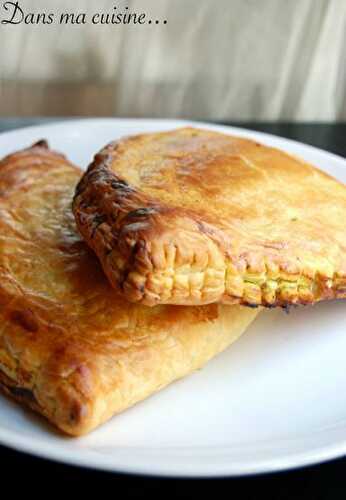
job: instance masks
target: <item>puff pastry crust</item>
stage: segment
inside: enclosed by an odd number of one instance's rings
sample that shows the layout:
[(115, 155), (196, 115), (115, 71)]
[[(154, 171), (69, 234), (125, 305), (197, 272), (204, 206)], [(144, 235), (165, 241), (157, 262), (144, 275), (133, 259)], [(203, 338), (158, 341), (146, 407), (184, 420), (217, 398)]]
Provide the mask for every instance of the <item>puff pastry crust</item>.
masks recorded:
[(0, 164), (0, 388), (12, 397), (43, 415), (63, 431), (72, 435), (80, 435), (88, 432), (109, 418), (176, 379), (185, 375), (200, 367), (238, 337), (255, 317), (256, 312), (243, 307), (212, 305), (200, 307), (159, 306), (152, 308), (130, 303), (121, 298), (110, 285), (101, 268), (97, 259), (77, 233), (71, 207), (73, 193), (81, 173), (62, 156), (49, 150), (43, 141), (35, 146), (7, 157)]
[(148, 305), (163, 304), (199, 305), (215, 302), (284, 307), (293, 304), (311, 304), (321, 300), (346, 297), (346, 186), (298, 158), (250, 140), (194, 128), (183, 128), (168, 132), (133, 136), (110, 144), (97, 155), (79, 184), (74, 199), (74, 211), (79, 231), (98, 256), (110, 281), (128, 300)]

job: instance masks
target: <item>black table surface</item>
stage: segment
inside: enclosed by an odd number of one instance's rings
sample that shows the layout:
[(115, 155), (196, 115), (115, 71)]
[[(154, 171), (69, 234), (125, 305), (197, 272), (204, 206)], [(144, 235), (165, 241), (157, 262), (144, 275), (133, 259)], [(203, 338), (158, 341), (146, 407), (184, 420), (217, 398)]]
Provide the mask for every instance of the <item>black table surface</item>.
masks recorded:
[[(262, 493), (268, 499), (294, 499), (298, 498), (315, 499), (337, 499), (346, 497), (346, 458), (336, 460), (322, 464), (291, 471), (240, 478), (206, 479), (168, 479), (109, 473), (79, 468), (37, 458), (0, 446), (0, 458), (1, 486), (7, 481), (13, 486), (36, 484), (38, 475), (47, 482), (61, 485), (65, 482), (77, 482), (78, 487), (98, 480), (107, 485), (113, 482), (117, 489), (112, 492), (117, 496), (141, 496), (164, 492), (178, 496), (206, 494), (215, 494), (222, 490), (231, 495), (241, 495), (241, 500), (258, 499)], [(229, 124), (274, 134), (307, 143), (346, 157), (346, 123), (337, 124), (283, 123), (238, 123), (233, 122)], [(27, 126), (57, 120), (52, 118), (27, 118), (23, 119), (13, 118), (0, 118), (0, 132)]]

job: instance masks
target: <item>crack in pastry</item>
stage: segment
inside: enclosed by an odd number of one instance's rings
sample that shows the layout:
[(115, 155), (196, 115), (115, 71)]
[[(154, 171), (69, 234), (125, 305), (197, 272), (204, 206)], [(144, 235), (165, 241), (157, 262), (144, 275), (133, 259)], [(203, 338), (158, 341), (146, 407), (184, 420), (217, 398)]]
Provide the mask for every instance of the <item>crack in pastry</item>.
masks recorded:
[(299, 304), (312, 304), (319, 301), (346, 297), (346, 186), (301, 160), (276, 149), (245, 139), (193, 128), (181, 128), (173, 131), (129, 137), (110, 144), (97, 155), (78, 185), (73, 202), (73, 209), (79, 231), (98, 257), (112, 285), (129, 300), (151, 306), (158, 304), (198, 305), (218, 302), (230, 304), (261, 305), (269, 307)]
[[(73, 193), (82, 173), (64, 157), (50, 150), (44, 141), (32, 147), (9, 156), (0, 162), (0, 389), (13, 399), (41, 414), (61, 430), (71, 435), (85, 434), (113, 416), (175, 380), (199, 368), (239, 337), (258, 313), (240, 306), (229, 307), (214, 304), (200, 307), (160, 306), (153, 308), (128, 303), (111, 287), (101, 268), (97, 259), (78, 235), (71, 208)], [(103, 226), (106, 218), (100, 217), (94, 220), (96, 234)], [(147, 216), (146, 211), (130, 215), (130, 220), (136, 221)], [(119, 181), (119, 189), (126, 191), (127, 187)]]

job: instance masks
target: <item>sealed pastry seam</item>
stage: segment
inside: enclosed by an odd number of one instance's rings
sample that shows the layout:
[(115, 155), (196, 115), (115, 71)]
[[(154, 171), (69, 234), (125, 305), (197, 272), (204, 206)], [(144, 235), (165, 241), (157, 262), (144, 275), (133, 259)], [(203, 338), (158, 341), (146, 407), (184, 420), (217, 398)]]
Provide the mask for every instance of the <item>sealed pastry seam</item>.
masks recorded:
[[(129, 300), (138, 301), (151, 306), (161, 302), (166, 303), (203, 304), (219, 301), (226, 303), (239, 303), (247, 305), (282, 306), (293, 304), (311, 304), (320, 300), (346, 297), (346, 277), (340, 276), (336, 273), (331, 272), (324, 274), (318, 270), (311, 276), (295, 273), (290, 274), (280, 269), (273, 272), (272, 266), (264, 264), (265, 271), (257, 273), (249, 271), (239, 272), (234, 265), (224, 262), (224, 266), (216, 268), (209, 266), (205, 269), (196, 269), (193, 264), (185, 264), (180, 267), (168, 267), (163, 270), (153, 268), (143, 269), (143, 256), (139, 257), (138, 264), (135, 256), (131, 258), (129, 267), (116, 250), (105, 256), (96, 244), (94, 249), (107, 270), (112, 283), (122, 291)], [(150, 260), (149, 253), (146, 260)]]

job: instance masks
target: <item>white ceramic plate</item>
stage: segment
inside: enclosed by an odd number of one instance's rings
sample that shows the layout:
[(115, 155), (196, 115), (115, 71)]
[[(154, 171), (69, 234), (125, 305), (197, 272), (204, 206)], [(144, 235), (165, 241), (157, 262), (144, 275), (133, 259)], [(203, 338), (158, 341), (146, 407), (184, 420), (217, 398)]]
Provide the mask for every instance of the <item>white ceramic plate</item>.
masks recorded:
[[(173, 476), (213, 476), (238, 475), (285, 469), (319, 462), (346, 454), (346, 362), (345, 305), (340, 302), (293, 310), (287, 315), (279, 310), (264, 312), (236, 344), (213, 360), (202, 370), (180, 381), (116, 417), (89, 436), (75, 439), (61, 437), (39, 419), (4, 398), (0, 398), (0, 443), (41, 456), (79, 465), (114, 471)], [(41, 138), (47, 138), (52, 147), (65, 153), (75, 162), (85, 168), (95, 152), (108, 142), (123, 135), (174, 128), (185, 123), (174, 121), (104, 119), (89, 119), (27, 128), (0, 135), (0, 156), (28, 145)], [(285, 139), (242, 129), (209, 126), (224, 132), (250, 137), (299, 155), (346, 183), (346, 161), (332, 154)]]

